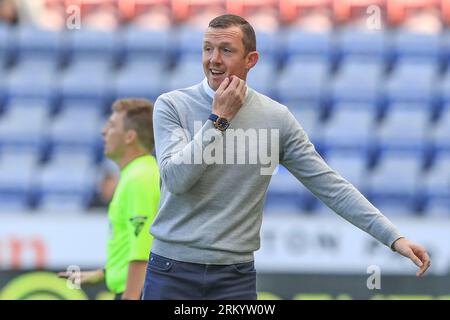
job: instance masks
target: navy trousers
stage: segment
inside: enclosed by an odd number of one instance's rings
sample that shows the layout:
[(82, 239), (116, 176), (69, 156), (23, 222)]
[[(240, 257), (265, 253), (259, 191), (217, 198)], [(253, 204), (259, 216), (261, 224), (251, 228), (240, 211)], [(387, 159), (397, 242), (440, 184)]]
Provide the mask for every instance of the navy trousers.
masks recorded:
[(144, 300), (256, 300), (257, 296), (256, 291), (256, 272), (253, 261), (249, 262), (230, 265), (221, 265), (201, 264), (182, 262), (174, 260), (151, 253), (148, 263), (142, 298)]

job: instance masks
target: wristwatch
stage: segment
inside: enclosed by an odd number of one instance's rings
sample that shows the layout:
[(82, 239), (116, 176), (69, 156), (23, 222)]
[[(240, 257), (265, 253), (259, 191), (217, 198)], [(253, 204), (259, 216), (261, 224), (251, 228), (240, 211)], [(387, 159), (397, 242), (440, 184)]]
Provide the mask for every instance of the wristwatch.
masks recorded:
[(228, 120), (226, 118), (220, 117), (217, 115), (212, 113), (209, 117), (208, 119), (212, 121), (216, 129), (221, 130), (219, 131), (224, 131), (228, 128), (230, 124)]

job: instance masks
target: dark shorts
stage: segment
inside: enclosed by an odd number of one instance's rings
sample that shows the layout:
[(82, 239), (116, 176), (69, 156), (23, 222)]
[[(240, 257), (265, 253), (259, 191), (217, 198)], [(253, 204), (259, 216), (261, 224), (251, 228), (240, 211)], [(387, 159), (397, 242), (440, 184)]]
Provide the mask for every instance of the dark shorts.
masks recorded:
[(148, 263), (142, 298), (144, 300), (256, 300), (257, 296), (256, 291), (256, 272), (253, 261), (249, 262), (230, 265), (211, 265), (182, 262), (174, 260), (151, 253)]

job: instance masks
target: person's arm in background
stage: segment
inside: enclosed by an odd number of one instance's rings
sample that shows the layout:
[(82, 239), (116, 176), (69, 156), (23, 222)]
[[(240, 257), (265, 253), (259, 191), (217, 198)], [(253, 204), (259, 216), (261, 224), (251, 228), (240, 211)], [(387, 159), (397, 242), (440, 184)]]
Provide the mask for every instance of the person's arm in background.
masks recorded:
[[(105, 280), (104, 270), (102, 269), (96, 269), (98, 270), (84, 271), (83, 271), (79, 273), (80, 281), (80, 285), (87, 284), (96, 284), (101, 282)], [(68, 278), (74, 277), (74, 273), (65, 271), (66, 272), (60, 272), (58, 273), (58, 277), (63, 278), (70, 279)]]
[(430, 259), (424, 247), (413, 243), (402, 236), (394, 225), (376, 208), (350, 183), (328, 166), (315, 149), (304, 130), (291, 113), (286, 109), (280, 144), (280, 162), (301, 182), (316, 196), (330, 208), (342, 217), (357, 227), (368, 233), (393, 250), (411, 259), (420, 269), (416, 275), (420, 276), (430, 267)]
[[(215, 129), (212, 121), (207, 120), (200, 131), (191, 140), (179, 121), (177, 113), (169, 96), (160, 96), (155, 103), (153, 119), (155, 139), (156, 153), (160, 169), (162, 179), (168, 191), (174, 194), (181, 194), (187, 191), (198, 181), (208, 165), (203, 162), (203, 157), (199, 163), (193, 163), (194, 155), (197, 152), (203, 155), (203, 151), (209, 144), (214, 143), (223, 138), (222, 133)], [(226, 118), (230, 121), (239, 110), (243, 103), (246, 89), (245, 82), (234, 76), (231, 81), (226, 78), (217, 90), (213, 103), (212, 112)], [(202, 133), (210, 128), (214, 134), (213, 139)]]
[(146, 260), (144, 261), (130, 261), (129, 263), (127, 279), (125, 291), (122, 295), (121, 300), (140, 300), (142, 291), (146, 272), (147, 262)]

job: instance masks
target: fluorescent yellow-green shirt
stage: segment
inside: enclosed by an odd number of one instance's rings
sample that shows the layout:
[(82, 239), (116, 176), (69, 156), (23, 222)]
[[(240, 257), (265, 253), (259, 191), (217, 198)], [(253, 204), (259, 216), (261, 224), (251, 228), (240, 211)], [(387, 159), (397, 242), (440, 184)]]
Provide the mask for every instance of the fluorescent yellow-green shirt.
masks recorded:
[(106, 279), (106, 284), (109, 290), (117, 294), (125, 291), (128, 272), (129, 262), (137, 260), (142, 261), (148, 260), (153, 237), (149, 233), (150, 226), (154, 219), (158, 209), (160, 194), (160, 178), (156, 159), (150, 155), (146, 155), (137, 158), (126, 165), (121, 171), (121, 176), (108, 210), (108, 215), (110, 226), (110, 235), (107, 246)]

